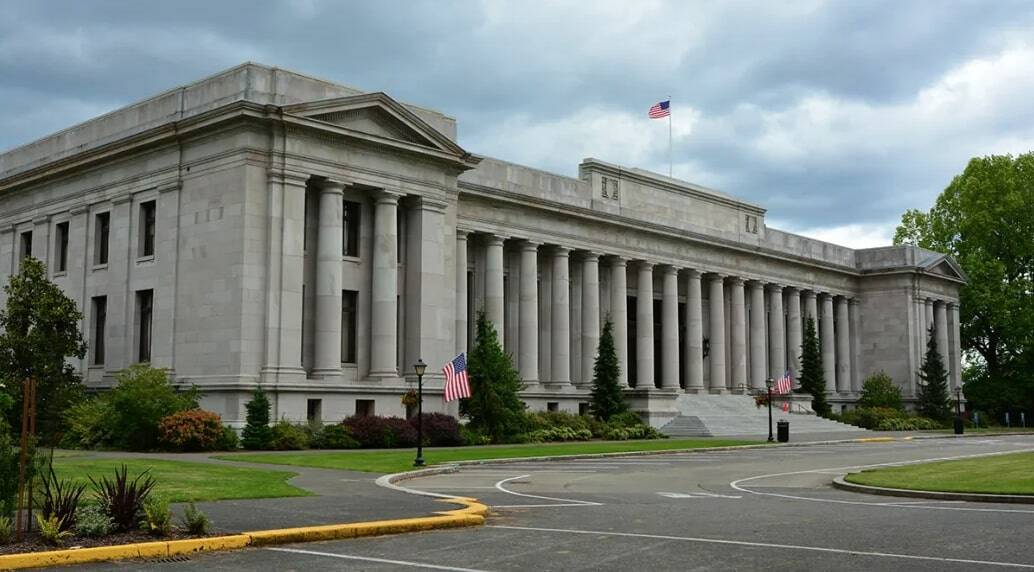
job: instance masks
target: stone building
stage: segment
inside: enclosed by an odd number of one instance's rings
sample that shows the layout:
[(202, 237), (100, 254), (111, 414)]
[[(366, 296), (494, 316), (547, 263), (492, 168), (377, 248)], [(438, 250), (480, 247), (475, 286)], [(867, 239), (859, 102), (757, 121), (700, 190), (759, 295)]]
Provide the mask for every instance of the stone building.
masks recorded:
[(257, 383), (271, 392), (276, 418), (337, 420), (356, 413), (402, 415), (400, 395), (413, 385), (412, 365), (419, 357), (428, 363), (428, 409), (451, 409), (441, 402), (441, 366), (471, 344), (475, 311), (486, 311), (527, 385), (525, 398), (531, 408), (577, 411), (585, 406), (602, 320), (613, 320), (624, 382), (636, 407), (658, 425), (674, 415), (674, 402), (701, 393), (740, 393), (763, 387), (766, 378), (797, 370), (804, 319), (813, 316), (819, 329), (830, 398), (835, 406), (852, 404), (866, 375), (883, 369), (913, 397), (927, 331), (931, 326), (956, 386), (960, 383), (958, 290), (965, 278), (953, 259), (910, 246), (855, 250), (768, 228), (764, 208), (711, 189), (637, 169), (585, 158), (574, 179), (472, 154), (458, 145), (455, 120), (441, 113), (276, 68), (245, 64), (78, 125), (0, 155), (0, 283), (29, 255), (46, 262), (51, 278), (81, 305), (90, 352), (78, 366), (90, 386), (105, 387), (119, 369), (142, 360), (170, 370), (178, 383), (195, 383), (204, 391), (204, 405), (236, 423)]

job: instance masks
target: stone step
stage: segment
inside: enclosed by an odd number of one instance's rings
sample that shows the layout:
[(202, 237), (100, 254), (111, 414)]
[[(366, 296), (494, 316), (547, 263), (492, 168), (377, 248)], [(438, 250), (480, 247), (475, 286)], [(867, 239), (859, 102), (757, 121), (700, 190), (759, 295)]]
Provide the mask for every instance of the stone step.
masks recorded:
[[(665, 434), (678, 437), (740, 435), (757, 433), (761, 427), (767, 433), (768, 409), (757, 406), (753, 397), (746, 395), (706, 395), (683, 394), (676, 398), (675, 407), (680, 413), (660, 429)], [(844, 424), (810, 414), (805, 414), (775, 410), (773, 414), (773, 421), (785, 420), (789, 421), (791, 434), (860, 431), (858, 427)]]

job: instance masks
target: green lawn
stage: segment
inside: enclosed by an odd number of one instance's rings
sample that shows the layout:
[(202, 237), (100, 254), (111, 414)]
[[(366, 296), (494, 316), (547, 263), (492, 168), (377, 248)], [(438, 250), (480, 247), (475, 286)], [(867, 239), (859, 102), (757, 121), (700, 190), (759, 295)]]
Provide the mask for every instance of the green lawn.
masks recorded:
[(1027, 452), (971, 459), (939, 462), (872, 470), (848, 475), (845, 480), (857, 484), (894, 488), (935, 491), (1034, 495), (1034, 453)]
[[(757, 441), (710, 439), (664, 439), (639, 441), (601, 441), (495, 446), (436, 448), (424, 448), (424, 458), (428, 465), (441, 464), (459, 461), (563, 455), (706, 448), (740, 445), (759, 444)], [(383, 473), (393, 473), (412, 469), (416, 449), (394, 450), (358, 450), (321, 452), (231, 454), (215, 457), (222, 459), (263, 463)]]
[(124, 463), (128, 466), (130, 478), (148, 469), (158, 484), (155, 489), (167, 495), (172, 502), (307, 496), (311, 493), (287, 484), (287, 480), (296, 474), (286, 471), (244, 468), (205, 463), (143, 459), (103, 459), (75, 456), (66, 457), (54, 456), (54, 468), (59, 477), (81, 480), (88, 484), (88, 491), (92, 490), (88, 476), (98, 480), (102, 476), (113, 478), (114, 471)]

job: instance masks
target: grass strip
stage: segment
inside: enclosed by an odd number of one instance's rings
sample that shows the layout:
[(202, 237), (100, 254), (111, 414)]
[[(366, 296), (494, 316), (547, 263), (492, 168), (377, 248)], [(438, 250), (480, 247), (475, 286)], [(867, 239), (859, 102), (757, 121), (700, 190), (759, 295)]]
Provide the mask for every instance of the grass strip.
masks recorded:
[(297, 474), (287, 471), (227, 466), (219, 464), (132, 458), (104, 458), (64, 457), (54, 456), (54, 468), (60, 478), (74, 479), (89, 484), (89, 476), (98, 479), (103, 476), (111, 477), (117, 467), (127, 464), (131, 478), (147, 469), (157, 483), (156, 490), (168, 496), (171, 502), (177, 502), (310, 496), (309, 492), (290, 485), (286, 482)]
[[(755, 444), (761, 443), (757, 441), (721, 439), (664, 439), (637, 441), (598, 441), (537, 444), (428, 448), (424, 448), (424, 457), (427, 465), (442, 464), (459, 461), (568, 455), (708, 448)], [(393, 473), (412, 469), (415, 449), (393, 450), (356, 450), (320, 452), (266, 453), (232, 454), (216, 456), (220, 459), (280, 465), (289, 465), (344, 470), (381, 473)]]
[(1034, 495), (1034, 453), (1029, 452), (979, 458), (937, 462), (870, 470), (846, 475), (845, 480), (852, 483), (880, 487), (930, 491), (999, 494), (1021, 494)]

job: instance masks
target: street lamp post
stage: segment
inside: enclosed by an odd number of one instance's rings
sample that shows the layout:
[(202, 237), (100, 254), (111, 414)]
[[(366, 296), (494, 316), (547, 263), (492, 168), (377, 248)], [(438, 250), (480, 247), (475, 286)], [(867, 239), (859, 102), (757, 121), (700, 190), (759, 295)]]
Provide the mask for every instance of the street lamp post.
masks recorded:
[(765, 382), (767, 390), (768, 400), (768, 442), (774, 442), (772, 423), (772, 390), (774, 382), (773, 378), (767, 378)]
[(961, 435), (964, 431), (964, 425), (961, 410), (961, 397), (962, 387), (955, 387), (956, 401), (956, 416), (954, 422), (954, 434)]
[(423, 423), (422, 414), (422, 378), (426, 370), (426, 365), (420, 358), (413, 367), (418, 379), (418, 386), (417, 415), (418, 419), (417, 426), (417, 455), (413, 465), (420, 468), (425, 464), (422, 453), (422, 437), (423, 433), (422, 428)]

